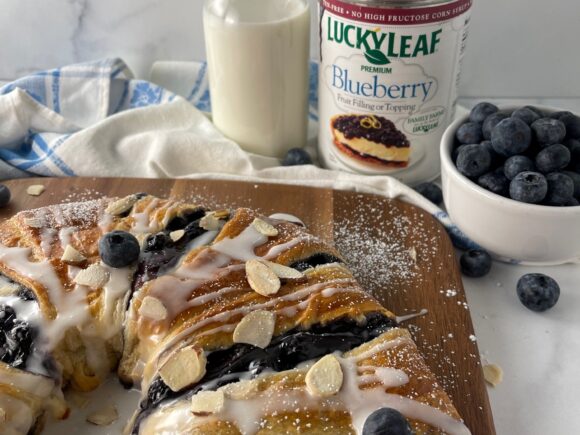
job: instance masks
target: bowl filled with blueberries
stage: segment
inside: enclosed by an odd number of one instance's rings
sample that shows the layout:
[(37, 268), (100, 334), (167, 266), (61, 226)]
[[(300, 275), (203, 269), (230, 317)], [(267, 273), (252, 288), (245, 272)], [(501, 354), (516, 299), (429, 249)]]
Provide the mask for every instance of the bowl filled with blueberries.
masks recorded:
[(448, 127), (442, 139), (441, 153), (442, 169), (442, 190), (448, 213), (460, 230), (499, 259), (508, 262), (540, 265), (557, 264), (580, 261), (580, 117), (570, 112), (541, 106), (499, 107), (483, 102), (476, 105), (469, 114), (457, 120)]

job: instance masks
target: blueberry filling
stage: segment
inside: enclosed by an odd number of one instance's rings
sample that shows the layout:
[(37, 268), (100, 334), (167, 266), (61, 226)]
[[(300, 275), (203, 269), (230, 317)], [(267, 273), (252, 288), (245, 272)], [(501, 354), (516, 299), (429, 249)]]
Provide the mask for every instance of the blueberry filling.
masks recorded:
[(296, 269), (302, 272), (310, 268), (326, 264), (335, 263), (342, 263), (341, 259), (333, 255), (325, 253), (317, 253), (305, 259), (300, 260), (293, 263), (288, 267)]
[(347, 352), (377, 337), (386, 331), (397, 326), (396, 321), (380, 313), (373, 313), (368, 315), (363, 325), (352, 319), (343, 318), (324, 325), (315, 325), (308, 330), (296, 328), (274, 338), (270, 344), (264, 349), (245, 344), (236, 344), (227, 349), (215, 351), (207, 355), (207, 371), (203, 379), (193, 387), (174, 393), (160, 378), (156, 378), (149, 388), (147, 398), (141, 402), (140, 411), (132, 433), (137, 434), (140, 422), (163, 401), (186, 395), (192, 395), (202, 390), (213, 390), (230, 383), (240, 381), (240, 374), (254, 378), (265, 370), (283, 371), (292, 369), (303, 362), (314, 359), (335, 351)]
[[(145, 243), (143, 251), (140, 256), (132, 287), (133, 292), (140, 288), (144, 283), (155, 278), (165, 269), (174, 266), (185, 251), (188, 244), (193, 240), (206, 232), (199, 224), (201, 219), (205, 214), (204, 210), (200, 208), (180, 216), (173, 218), (168, 224), (165, 230), (154, 235), (149, 236)], [(169, 235), (170, 232), (174, 231), (182, 229), (186, 232), (178, 241), (174, 242)]]
[(13, 308), (7, 305), (0, 305), (0, 361), (1, 361), (15, 368), (22, 369), (26, 367), (26, 362), (32, 351), (33, 340), (36, 338), (37, 332), (26, 322), (17, 318), (16, 314)]

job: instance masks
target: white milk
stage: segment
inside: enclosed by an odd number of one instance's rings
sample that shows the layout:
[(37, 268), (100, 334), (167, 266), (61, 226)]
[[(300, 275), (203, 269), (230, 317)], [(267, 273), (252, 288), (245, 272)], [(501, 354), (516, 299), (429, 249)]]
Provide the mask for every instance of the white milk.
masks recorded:
[(204, 25), (209, 71), (213, 119), (216, 126), (227, 136), (237, 142), (247, 151), (281, 158), (289, 148), (305, 146), (307, 127), (309, 40), (310, 36), (310, 10), (307, 0), (206, 0), (204, 8)]

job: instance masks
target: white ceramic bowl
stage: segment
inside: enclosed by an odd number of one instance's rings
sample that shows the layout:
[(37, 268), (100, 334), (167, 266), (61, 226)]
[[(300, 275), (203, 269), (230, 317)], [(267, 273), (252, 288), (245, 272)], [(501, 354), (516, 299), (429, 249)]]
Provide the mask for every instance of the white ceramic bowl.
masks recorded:
[[(459, 172), (451, 158), (456, 129), (467, 120), (468, 115), (458, 119), (447, 128), (441, 142), (442, 188), (446, 207), (452, 221), (472, 240), (487, 250), (497, 259), (514, 263), (538, 265), (549, 265), (580, 261), (580, 206), (572, 207), (556, 207), (528, 204), (515, 201), (490, 192), (480, 187)], [(558, 110), (548, 107), (536, 106), (547, 113), (552, 113)], [(503, 111), (512, 111), (521, 106), (499, 108)]]

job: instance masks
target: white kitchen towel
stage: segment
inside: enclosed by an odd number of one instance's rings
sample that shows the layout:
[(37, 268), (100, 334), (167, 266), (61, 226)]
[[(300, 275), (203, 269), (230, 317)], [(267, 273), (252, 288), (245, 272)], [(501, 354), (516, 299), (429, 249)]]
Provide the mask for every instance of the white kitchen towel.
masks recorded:
[(201, 109), (209, 110), (209, 93), (206, 86), (202, 93), (203, 74), (195, 81), (187, 99), (150, 82), (135, 79), (121, 60), (113, 59), (70, 66), (39, 73), (19, 80), (0, 88), (0, 179), (33, 176), (72, 176), (178, 178), (211, 178), (296, 184), (372, 193), (392, 198), (398, 197), (424, 208), (445, 224), (457, 247), (466, 248), (474, 246), (449, 220), (446, 214), (413, 190), (391, 177), (383, 176), (372, 177), (322, 169), (312, 165), (280, 167), (279, 160), (247, 154), (237, 144), (223, 136), (203, 113), (187, 100), (189, 99)]

